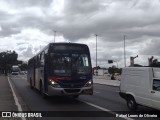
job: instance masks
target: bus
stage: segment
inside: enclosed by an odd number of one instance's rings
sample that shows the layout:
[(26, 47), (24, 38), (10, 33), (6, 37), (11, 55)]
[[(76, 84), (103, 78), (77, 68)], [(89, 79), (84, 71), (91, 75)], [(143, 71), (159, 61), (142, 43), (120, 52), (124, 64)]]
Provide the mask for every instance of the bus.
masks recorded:
[(18, 65), (13, 65), (11, 69), (11, 75), (18, 75), (20, 73), (20, 69)]
[(93, 93), (93, 86), (92, 69), (90, 53), (88, 46), (84, 44), (72, 43), (50, 43), (36, 55), (30, 59), (29, 59), (28, 63), (28, 67), (27, 80), (30, 84), (30, 87), (39, 90), (42, 96), (42, 97), (51, 96), (64, 95), (71, 96), (77, 98), (78, 96), (83, 94), (88, 95), (92, 95)]

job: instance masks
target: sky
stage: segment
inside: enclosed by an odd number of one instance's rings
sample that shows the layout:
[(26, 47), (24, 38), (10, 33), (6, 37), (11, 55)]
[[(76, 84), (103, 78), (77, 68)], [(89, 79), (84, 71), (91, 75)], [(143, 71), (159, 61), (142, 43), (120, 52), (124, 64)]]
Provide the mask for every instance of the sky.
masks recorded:
[[(97, 34), (97, 64), (101, 67), (108, 67), (114, 65), (118, 65), (118, 67), (124, 67), (124, 35), (125, 37), (126, 66), (130, 66), (130, 57), (138, 55), (138, 58), (135, 59), (135, 64), (148, 65), (148, 58), (152, 56), (156, 57), (160, 62), (160, 48), (159, 50), (160, 42), (160, 0), (0, 0), (0, 52), (10, 50), (15, 50), (18, 54), (18, 59), (21, 60), (26, 61), (32, 57), (45, 46), (49, 43), (54, 42), (54, 31), (56, 31), (55, 42), (68, 42), (83, 43), (89, 45), (92, 61), (92, 66), (95, 66), (96, 54), (96, 39), (95, 34)], [(112, 60), (115, 62), (112, 64), (108, 64), (108, 60)]]

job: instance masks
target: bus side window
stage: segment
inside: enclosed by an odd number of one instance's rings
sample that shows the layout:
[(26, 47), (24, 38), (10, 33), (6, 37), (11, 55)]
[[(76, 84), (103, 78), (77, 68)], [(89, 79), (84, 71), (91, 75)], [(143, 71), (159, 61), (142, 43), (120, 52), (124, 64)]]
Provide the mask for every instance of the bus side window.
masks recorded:
[(37, 68), (40, 67), (40, 55), (41, 54), (37, 55), (36, 62), (36, 66)]
[(43, 67), (44, 65), (44, 57), (45, 53), (43, 51), (40, 56), (40, 66)]

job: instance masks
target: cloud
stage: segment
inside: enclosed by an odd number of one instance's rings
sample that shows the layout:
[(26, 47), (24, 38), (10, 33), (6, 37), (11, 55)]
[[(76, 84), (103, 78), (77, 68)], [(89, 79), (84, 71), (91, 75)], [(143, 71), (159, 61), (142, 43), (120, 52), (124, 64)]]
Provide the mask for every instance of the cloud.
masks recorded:
[(99, 1), (95, 0), (80, 0), (76, 1), (72, 0), (67, 0), (67, 2), (66, 0), (64, 4), (65, 4), (64, 12), (65, 10), (66, 14), (70, 16), (71, 15), (77, 15), (77, 14), (79, 15), (84, 14), (88, 14), (96, 12), (103, 9), (103, 8)]
[(40, 48), (53, 41), (54, 37), (54, 31), (56, 31), (56, 42), (66, 41), (83, 43), (87, 44), (90, 48), (93, 66), (95, 65), (95, 38), (94, 34), (98, 34), (98, 58), (99, 64), (107, 64), (107, 59), (113, 59), (119, 62), (119, 63), (123, 68), (124, 55), (123, 57), (124, 47), (124, 35), (126, 35), (126, 49), (127, 61), (128, 65), (130, 56), (134, 56), (138, 54), (140, 57), (135, 60), (141, 63), (146, 63), (147, 57), (154, 54), (158, 56), (159, 54), (158, 46), (160, 37), (159, 30), (160, 32), (160, 25), (159, 21), (160, 17), (160, 4), (159, 0), (150, 1), (142, 0), (137, 1), (133, 0), (76, 0), (78, 1), (72, 0), (21, 0), (1, 0), (0, 3), (0, 38), (2, 46), (1, 45), (1, 50), (6, 50), (8, 45), (7, 43), (11, 41), (10, 49), (16, 50), (20, 55), (19, 59), (27, 59), (33, 55), (40, 50)]
[(10, 4), (10, 6), (15, 6), (13, 7), (17, 8), (32, 7), (32, 6), (47, 7), (51, 4), (53, 0), (46, 0), (48, 1), (44, 0), (6, 0), (4, 1)]
[(33, 51), (33, 47), (31, 45), (26, 48), (21, 49), (21, 52), (18, 57), (20, 58), (18, 59), (22, 59), (26, 61), (35, 55)]
[(14, 27), (15, 26), (7, 25), (3, 25), (5, 26), (1, 26), (1, 29), (0, 36), (10, 36), (10, 35), (19, 33), (21, 31), (19, 29)]
[(143, 49), (140, 50), (140, 53), (144, 55), (148, 55), (153, 56), (151, 55), (155, 56), (159, 56), (160, 54), (159, 43), (160, 45), (160, 39), (159, 38), (157, 39), (158, 38), (154, 38), (145, 43)]

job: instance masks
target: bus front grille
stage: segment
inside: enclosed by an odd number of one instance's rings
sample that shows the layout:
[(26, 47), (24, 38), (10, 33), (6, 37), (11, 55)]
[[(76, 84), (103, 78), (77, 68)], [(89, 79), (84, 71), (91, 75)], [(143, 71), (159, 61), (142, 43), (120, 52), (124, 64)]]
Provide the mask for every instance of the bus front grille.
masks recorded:
[(76, 88), (80, 88), (84, 87), (84, 86), (86, 82), (86, 79), (85, 81), (83, 80), (60, 80), (62, 81), (58, 81), (58, 82), (62, 88), (73, 88), (71, 89)]
[(64, 88), (65, 92), (70, 93), (76, 93), (80, 92), (80, 89), (65, 89)]

